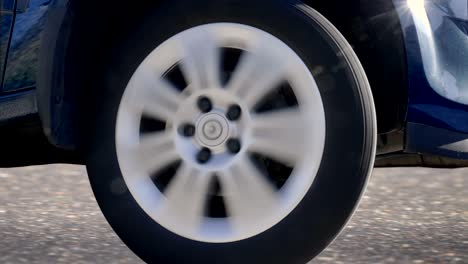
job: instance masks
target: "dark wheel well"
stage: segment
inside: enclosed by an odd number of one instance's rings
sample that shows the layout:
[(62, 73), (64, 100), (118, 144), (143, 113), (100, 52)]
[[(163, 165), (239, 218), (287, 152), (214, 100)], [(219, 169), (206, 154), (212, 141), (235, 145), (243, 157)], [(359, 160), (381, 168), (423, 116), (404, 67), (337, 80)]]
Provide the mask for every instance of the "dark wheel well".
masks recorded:
[[(102, 71), (104, 64), (116, 43), (123, 41), (139, 41), (126, 39), (127, 32), (131, 32), (148, 10), (155, 5), (159, 5), (164, 0), (156, 1), (140, 0), (129, 5), (127, 1), (120, 0), (114, 1), (58, 0), (55, 6), (51, 6), (50, 18), (43, 40), (43, 48), (41, 54), (41, 69), (38, 90), (39, 109), (45, 132), (51, 142), (60, 147), (77, 148), (84, 139), (87, 117), (100, 110), (89, 108), (96, 92), (90, 89), (92, 83)], [(304, 2), (318, 11), (335, 25), (352, 45), (365, 69), (372, 88), (377, 110), (378, 130), (380, 134), (402, 129), (406, 111), (407, 97), (406, 58), (402, 32), (398, 16), (391, 0), (352, 0), (348, 1), (336, 0), (304, 0)]]
[(376, 106), (379, 133), (387, 133), (392, 131), (399, 130), (403, 127), (407, 104), (407, 71), (406, 54), (402, 30), (397, 12), (391, 0), (354, 0), (350, 1), (332, 0), (306, 0), (318, 11), (334, 24), (351, 44), (363, 65), (371, 85)]

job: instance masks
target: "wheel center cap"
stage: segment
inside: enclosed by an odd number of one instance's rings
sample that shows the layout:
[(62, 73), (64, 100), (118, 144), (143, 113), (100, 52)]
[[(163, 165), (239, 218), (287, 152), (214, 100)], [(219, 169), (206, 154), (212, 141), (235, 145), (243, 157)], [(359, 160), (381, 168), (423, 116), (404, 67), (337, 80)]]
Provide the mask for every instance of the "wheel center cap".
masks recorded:
[(203, 116), (200, 119), (197, 123), (197, 138), (201, 144), (210, 147), (214, 147), (219, 145), (223, 143), (227, 138), (229, 134), (229, 126), (227, 121), (222, 115), (215, 113), (211, 113)]
[(214, 140), (218, 138), (222, 135), (223, 129), (221, 123), (216, 120), (208, 120), (203, 126), (203, 132), (205, 137), (211, 140)]

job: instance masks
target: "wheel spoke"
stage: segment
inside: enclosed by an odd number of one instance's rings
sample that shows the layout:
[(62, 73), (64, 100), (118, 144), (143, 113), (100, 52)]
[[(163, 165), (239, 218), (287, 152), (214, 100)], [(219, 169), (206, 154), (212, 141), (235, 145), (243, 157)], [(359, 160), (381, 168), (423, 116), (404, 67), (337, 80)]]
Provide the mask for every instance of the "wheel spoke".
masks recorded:
[(229, 218), (233, 221), (234, 227), (239, 230), (244, 226), (249, 226), (249, 222), (253, 221), (278, 205), (277, 196), (273, 185), (263, 176), (259, 170), (255, 168), (251, 161), (245, 157), (239, 161), (230, 169), (219, 172), (221, 186)]
[(145, 98), (143, 99), (144, 105), (144, 112), (149, 115), (158, 118), (165, 120), (171, 120), (178, 108), (183, 99), (182, 93), (178, 93), (174, 87), (166, 81), (160, 79), (159, 81), (154, 83), (154, 88), (147, 92)]
[(142, 67), (136, 72), (136, 77), (132, 79), (131, 84), (137, 87), (142, 87), (129, 96), (132, 100), (132, 105), (136, 108), (143, 108), (144, 113), (150, 116), (164, 121), (171, 120), (174, 114), (185, 97), (184, 93), (181, 93), (170, 83), (164, 79), (158, 77), (158, 74), (149, 69)]
[(277, 56), (272, 56), (275, 51), (271, 50), (270, 45), (262, 41), (259, 41), (252, 51), (248, 51), (244, 52), (238, 65), (231, 79), (228, 84), (227, 90), (228, 89), (237, 94), (244, 99), (246, 103), (249, 107), (253, 107), (259, 100), (278, 86), (285, 77), (289, 59), (286, 57), (281, 56), (281, 53), (276, 52)]
[(189, 85), (191, 90), (198, 90), (208, 88), (220, 87), (221, 80), (220, 69), (221, 71), (220, 62), (220, 50), (218, 44), (209, 31), (205, 31), (201, 33), (189, 33), (183, 37), (178, 38), (178, 42), (184, 55), (181, 64), (181, 69)]
[(249, 148), (250, 151), (257, 152), (270, 157), (278, 161), (283, 162), (287, 165), (293, 165), (300, 157), (303, 151), (305, 136), (305, 121), (302, 117), (301, 112), (296, 108), (288, 109), (257, 115), (253, 117), (253, 129), (254, 139), (252, 144)]
[(201, 226), (204, 215), (204, 211), (206, 203), (210, 179), (210, 175), (193, 168), (183, 162), (173, 179), (166, 189), (165, 194), (166, 198), (158, 213), (163, 218), (177, 226), (183, 226), (186, 232), (194, 234), (198, 231)]
[(137, 149), (137, 156), (142, 162), (147, 172), (151, 174), (158, 171), (162, 169), (166, 166), (174, 162), (180, 158), (176, 151), (175, 146), (170, 133), (166, 132), (160, 132), (144, 135), (141, 137)]

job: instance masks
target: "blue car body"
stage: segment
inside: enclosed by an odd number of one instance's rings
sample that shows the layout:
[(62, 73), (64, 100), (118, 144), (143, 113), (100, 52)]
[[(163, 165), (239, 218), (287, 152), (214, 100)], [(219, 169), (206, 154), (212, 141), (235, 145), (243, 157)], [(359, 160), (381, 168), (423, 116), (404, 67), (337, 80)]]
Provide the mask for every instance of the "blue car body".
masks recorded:
[(403, 29), (407, 54), (409, 85), (408, 89), (407, 130), (408, 136), (407, 151), (426, 152), (462, 158), (467, 158), (465, 141), (468, 131), (468, 42), (468, 2), (464, 0), (430, 1), (408, 0), (394, 0)]
[[(423, 153), (468, 160), (468, 0), (387, 0), (392, 3), (399, 20), (404, 42), (407, 79), (407, 97), (403, 115), (404, 121), (400, 127), (386, 131), (381, 131), (380, 154), (403, 153)], [(36, 91), (41, 74), (41, 50), (53, 48), (55, 44), (47, 42), (55, 32), (47, 28), (47, 23), (64, 17), (69, 0), (5, 0), (1, 2), (0, 33), (0, 105), (9, 102), (8, 98), (14, 98), (23, 102), (18, 114), (0, 114), (0, 121), (4, 121), (18, 115), (34, 114), (41, 111), (41, 102), (37, 105), (36, 100), (42, 96), (40, 91)], [(43, 129), (53, 144), (61, 141), (51, 136), (50, 125), (43, 117)], [(62, 100), (57, 96), (49, 96), (48, 103)], [(380, 67), (387, 67), (384, 60)]]

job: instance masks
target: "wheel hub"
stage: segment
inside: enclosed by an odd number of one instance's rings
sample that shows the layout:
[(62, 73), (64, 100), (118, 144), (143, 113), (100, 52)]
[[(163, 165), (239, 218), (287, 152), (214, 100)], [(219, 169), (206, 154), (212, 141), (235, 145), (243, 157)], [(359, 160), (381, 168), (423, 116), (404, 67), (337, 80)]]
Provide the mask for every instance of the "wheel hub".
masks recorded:
[(203, 125), (203, 135), (207, 138), (211, 140), (213, 140), (219, 138), (221, 135), (223, 130), (220, 123), (215, 120), (210, 120)]
[(227, 121), (221, 114), (215, 113), (210, 113), (202, 116), (197, 124), (197, 131), (196, 133), (198, 141), (204, 146), (209, 147), (215, 147), (220, 145), (225, 142), (229, 135), (230, 130), (229, 125)]

